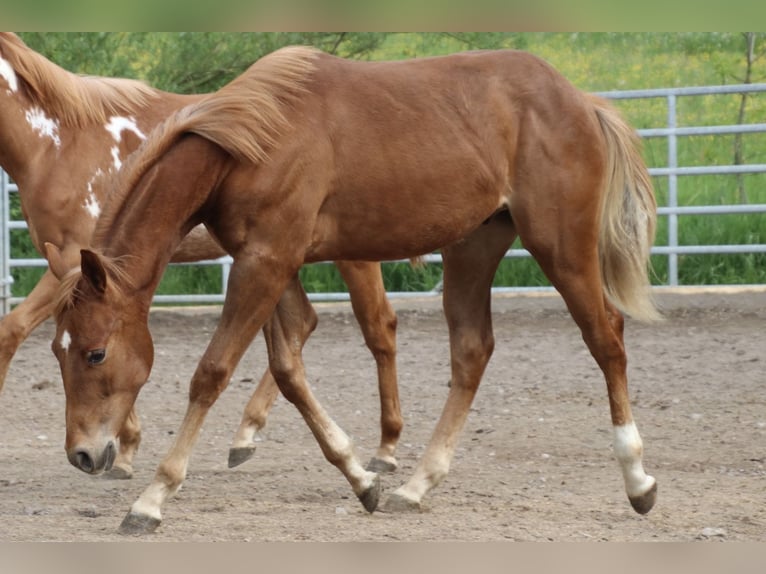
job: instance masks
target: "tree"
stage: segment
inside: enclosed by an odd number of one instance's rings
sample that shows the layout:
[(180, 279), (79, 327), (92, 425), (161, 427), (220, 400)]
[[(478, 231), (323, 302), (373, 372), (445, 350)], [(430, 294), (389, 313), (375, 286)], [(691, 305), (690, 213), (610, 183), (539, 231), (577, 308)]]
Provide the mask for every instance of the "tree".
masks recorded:
[[(715, 58), (716, 65), (723, 83), (730, 81), (743, 84), (750, 84), (766, 78), (766, 74), (756, 69), (756, 65), (766, 54), (766, 43), (764, 43), (764, 33), (750, 32), (742, 33), (687, 33), (679, 35), (681, 45), (687, 53), (703, 53)], [(733, 161), (736, 166), (744, 163), (743, 137), (741, 133), (734, 136), (733, 153)], [(737, 116), (737, 124), (742, 125), (745, 121), (747, 105), (751, 97), (749, 93), (741, 93)], [(748, 203), (744, 174), (737, 174), (737, 185), (739, 197), (742, 203)], [(725, 53), (744, 54), (744, 68), (741, 64), (733, 66), (730, 59), (721, 57)]]
[(92, 75), (130, 77), (134, 75), (128, 53), (124, 48), (124, 44), (130, 33), (115, 33), (101, 32), (95, 33), (43, 32), (27, 32), (18, 34), (27, 45), (68, 71)]
[[(745, 60), (745, 67), (744, 76), (741, 80), (742, 83), (747, 84), (753, 83), (754, 73), (754, 67), (757, 61), (766, 55), (766, 48), (763, 41), (763, 33), (749, 32), (743, 33)], [(742, 144), (742, 134), (736, 134), (734, 144), (734, 164), (737, 165), (744, 163)], [(744, 123), (748, 98), (749, 94), (743, 93), (741, 96), (738, 114), (738, 124), (740, 125)], [(737, 175), (738, 183), (738, 190), (741, 203), (748, 203), (748, 198), (743, 174)]]
[(141, 78), (156, 88), (181, 93), (198, 93), (216, 90), (241, 73), (258, 58), (283, 46), (293, 44), (313, 45), (327, 52), (351, 58), (365, 58), (385, 40), (385, 33), (328, 32), (296, 33), (224, 33), (220, 32), (130, 33), (103, 33), (23, 33), (22, 38), (29, 46), (69, 71), (96, 75)]

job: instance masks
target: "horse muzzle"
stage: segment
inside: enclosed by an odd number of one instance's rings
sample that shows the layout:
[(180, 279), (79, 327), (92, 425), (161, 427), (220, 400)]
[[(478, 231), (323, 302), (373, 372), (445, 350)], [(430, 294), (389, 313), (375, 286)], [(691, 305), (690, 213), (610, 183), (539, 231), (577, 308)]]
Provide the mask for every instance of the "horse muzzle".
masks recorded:
[(116, 455), (116, 448), (114, 442), (110, 440), (104, 449), (98, 451), (84, 447), (76, 447), (66, 452), (70, 463), (80, 470), (86, 473), (95, 475), (110, 470), (114, 462)]

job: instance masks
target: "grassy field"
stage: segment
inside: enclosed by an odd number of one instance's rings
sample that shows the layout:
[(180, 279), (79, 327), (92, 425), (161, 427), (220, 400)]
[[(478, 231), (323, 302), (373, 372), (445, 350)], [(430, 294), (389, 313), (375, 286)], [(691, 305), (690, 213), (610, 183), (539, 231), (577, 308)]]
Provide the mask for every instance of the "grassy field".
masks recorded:
[[(712, 85), (739, 83), (737, 76), (743, 74), (745, 56), (733, 49), (710, 50), (688, 49), (672, 35), (580, 34), (541, 34), (516, 35), (503, 39), (491, 38), (493, 46), (523, 48), (548, 60), (578, 87), (587, 91), (602, 91)], [(766, 204), (766, 173), (740, 176), (678, 176), (678, 202), (681, 206), (750, 203)], [(679, 283), (684, 284), (743, 284), (766, 283), (766, 254), (679, 256)], [(679, 216), (679, 241), (680, 245), (766, 243), (766, 213), (747, 215)], [(677, 108), (679, 126), (724, 125), (737, 123), (741, 97), (736, 95), (679, 98)], [(695, 136), (678, 139), (678, 162), (680, 166), (729, 165), (734, 163), (735, 136)], [(464, 39), (408, 34), (392, 34), (375, 55), (375, 59), (392, 59), (449, 53), (466, 48)], [(186, 266), (169, 268), (158, 293), (219, 293), (221, 282), (220, 268)], [(437, 264), (412, 269), (408, 263), (386, 263), (383, 270), (388, 291), (418, 291), (431, 289), (440, 279), (441, 271)], [(622, 100), (615, 103), (635, 128), (666, 127), (667, 101), (659, 98), (646, 100)], [(495, 286), (536, 286), (549, 284), (535, 263), (526, 257), (503, 261), (496, 277)], [(308, 292), (333, 292), (347, 290), (333, 265), (319, 264), (303, 268), (301, 277)], [(741, 141), (744, 163), (766, 163), (766, 133), (743, 135)], [(650, 168), (667, 166), (668, 147), (665, 137), (644, 140), (644, 156)], [(766, 92), (747, 98), (745, 123), (763, 122), (766, 117)], [(14, 269), (14, 295), (27, 294), (42, 271), (35, 269)], [(668, 281), (667, 256), (653, 256), (654, 283), (663, 284)], [(30, 246), (25, 232), (13, 232), (12, 239), (14, 257), (28, 256)], [(668, 204), (667, 178), (658, 177), (654, 180), (659, 206)], [(667, 217), (660, 217), (656, 245), (667, 245)]]

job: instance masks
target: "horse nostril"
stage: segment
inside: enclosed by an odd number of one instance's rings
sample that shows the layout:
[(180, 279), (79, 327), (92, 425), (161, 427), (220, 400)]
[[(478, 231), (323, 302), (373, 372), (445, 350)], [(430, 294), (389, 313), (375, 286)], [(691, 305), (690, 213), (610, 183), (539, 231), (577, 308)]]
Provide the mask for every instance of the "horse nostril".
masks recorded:
[(76, 466), (81, 470), (87, 473), (92, 473), (94, 469), (94, 465), (93, 460), (87, 452), (83, 450), (78, 450), (75, 456)]

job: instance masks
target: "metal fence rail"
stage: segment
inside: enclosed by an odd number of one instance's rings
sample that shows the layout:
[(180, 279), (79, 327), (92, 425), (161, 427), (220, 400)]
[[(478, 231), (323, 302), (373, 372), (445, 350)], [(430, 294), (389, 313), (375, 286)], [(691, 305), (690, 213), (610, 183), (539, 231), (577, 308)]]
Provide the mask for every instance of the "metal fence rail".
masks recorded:
[[(678, 206), (678, 178), (688, 176), (766, 173), (766, 164), (756, 163), (740, 165), (678, 166), (678, 138), (691, 136), (766, 133), (766, 123), (687, 127), (678, 127), (677, 100), (681, 97), (685, 97), (766, 92), (766, 84), (743, 84), (726, 86), (714, 86), (602, 92), (598, 95), (615, 100), (638, 99), (665, 99), (667, 107), (666, 126), (637, 130), (642, 138), (665, 138), (667, 142), (667, 165), (663, 167), (649, 167), (649, 173), (656, 178), (665, 178), (668, 183), (668, 203), (658, 207), (658, 215), (668, 218), (668, 245), (655, 245), (652, 254), (668, 256), (668, 286), (678, 286), (678, 255), (694, 254), (766, 253), (766, 244), (704, 245), (678, 245), (679, 217), (690, 215), (706, 215), (766, 213), (766, 204), (748, 204), (703, 206)], [(7, 313), (11, 306), (23, 300), (23, 296), (12, 294), (12, 269), (22, 267), (43, 267), (48, 264), (41, 258), (16, 259), (11, 256), (10, 231), (28, 228), (25, 221), (10, 219), (9, 194), (19, 191), (8, 179), (7, 174), (0, 169), (0, 181), (2, 196), (0, 200), (0, 224), (2, 236), (0, 240), (0, 296), (3, 313)], [(216, 293), (193, 295), (184, 294), (168, 295), (155, 295), (156, 303), (222, 303), (224, 298), (231, 258), (224, 257), (219, 259), (195, 263), (192, 265), (216, 265), (222, 267), (222, 281), (220, 291)], [(348, 299), (348, 293), (309, 293), (312, 301), (335, 301)], [(439, 285), (431, 292), (390, 292), (390, 297), (414, 297), (437, 293), (441, 290)], [(539, 290), (551, 290), (545, 287), (498, 287), (493, 290), (497, 292)], [(506, 254), (507, 258), (528, 257), (529, 253), (523, 249), (510, 249)], [(426, 264), (442, 262), (440, 254), (431, 254), (424, 258)]]

